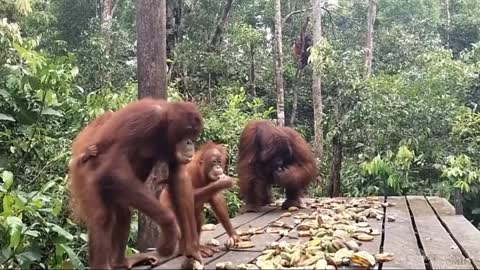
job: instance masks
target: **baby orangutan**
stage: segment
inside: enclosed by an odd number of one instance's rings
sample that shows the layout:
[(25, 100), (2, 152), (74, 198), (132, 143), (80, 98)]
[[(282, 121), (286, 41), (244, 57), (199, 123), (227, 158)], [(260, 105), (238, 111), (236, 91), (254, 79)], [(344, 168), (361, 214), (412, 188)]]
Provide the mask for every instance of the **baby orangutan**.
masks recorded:
[[(225, 244), (228, 246), (232, 246), (240, 239), (230, 222), (227, 204), (224, 195), (219, 191), (233, 187), (233, 180), (225, 174), (227, 168), (228, 156), (226, 149), (222, 146), (209, 142), (196, 152), (191, 162), (183, 166), (183, 176), (191, 180), (193, 185), (195, 202), (195, 213), (197, 225), (197, 230), (200, 237), (202, 226), (204, 222), (203, 208), (205, 203), (209, 203), (217, 219), (222, 225), (229, 236)], [(161, 205), (170, 205), (171, 196), (169, 187), (165, 187), (160, 196)], [(211, 257), (218, 249), (205, 245), (201, 245), (200, 250), (202, 257)]]

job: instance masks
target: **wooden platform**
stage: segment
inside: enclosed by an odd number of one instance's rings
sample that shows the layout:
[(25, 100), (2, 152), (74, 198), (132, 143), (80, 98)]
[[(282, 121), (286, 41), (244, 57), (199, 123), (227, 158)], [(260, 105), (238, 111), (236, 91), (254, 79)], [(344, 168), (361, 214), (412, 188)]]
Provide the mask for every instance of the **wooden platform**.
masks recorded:
[[(380, 198), (386, 202), (394, 202), (396, 206), (386, 208), (386, 215), (395, 216), (395, 222), (380, 221), (368, 219), (372, 228), (377, 228), (382, 234), (373, 240), (362, 245), (361, 249), (366, 250), (374, 254), (381, 252), (394, 252), (394, 260), (377, 266), (376, 268), (385, 269), (480, 269), (480, 232), (462, 216), (456, 215), (453, 207), (445, 199), (437, 197), (408, 196), (406, 197), (394, 197)], [(288, 242), (297, 241), (274, 234), (265, 233), (252, 236), (252, 240), (256, 246), (248, 250), (222, 251), (209, 258), (205, 258), (205, 269), (215, 269), (215, 265), (219, 262), (231, 261), (235, 264), (252, 262), (268, 244), (274, 241), (284, 240)], [(281, 214), (285, 212), (277, 208), (265, 207), (260, 212), (243, 214), (232, 219), (233, 226), (239, 229), (246, 229), (250, 227), (266, 227), (271, 221), (280, 220), (293, 224), (293, 217), (280, 218)], [(214, 237), (223, 245), (226, 237), (223, 227), (219, 224), (214, 231), (202, 232), (202, 243)], [(178, 269), (183, 261), (183, 257), (163, 259), (162, 264), (154, 269)], [(301, 209), (302, 212), (311, 213), (314, 209)], [(149, 269), (144, 266), (136, 269)], [(308, 241), (305, 237), (303, 241)]]

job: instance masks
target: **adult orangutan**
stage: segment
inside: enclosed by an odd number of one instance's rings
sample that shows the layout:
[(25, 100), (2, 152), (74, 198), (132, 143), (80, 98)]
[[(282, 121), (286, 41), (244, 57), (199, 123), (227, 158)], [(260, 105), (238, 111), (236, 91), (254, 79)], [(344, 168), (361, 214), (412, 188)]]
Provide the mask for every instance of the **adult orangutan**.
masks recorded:
[[(203, 119), (195, 105), (187, 102), (170, 102), (148, 98), (131, 103), (114, 113), (107, 113), (91, 123), (77, 137), (72, 147), (73, 157), (69, 164), (70, 181), (69, 186), (73, 208), (77, 217), (87, 225), (89, 237), (89, 266), (95, 269), (109, 269), (113, 267), (130, 267), (129, 263), (125, 256), (125, 249), (129, 234), (132, 213), (130, 208), (136, 208), (154, 220), (162, 228), (162, 236), (157, 247), (157, 252), (162, 256), (169, 256), (174, 253), (179, 235), (178, 226), (181, 230), (184, 244), (184, 255), (202, 262), (199, 250), (199, 240), (195, 222), (193, 190), (190, 183), (174, 176), (180, 166), (191, 161), (194, 154), (194, 142), (203, 128)], [(166, 180), (173, 193), (172, 202), (175, 213), (169, 208), (160, 205), (155, 197), (146, 188), (144, 184), (155, 162), (166, 162), (173, 177)]]
[[(199, 149), (195, 154), (193, 160), (189, 163), (183, 166), (184, 172), (182, 176), (192, 181), (195, 194), (195, 214), (197, 223), (197, 231), (200, 236), (201, 230), (204, 220), (203, 208), (205, 203), (209, 203), (215, 215), (226, 231), (229, 236), (226, 244), (231, 247), (240, 239), (230, 222), (227, 204), (224, 195), (219, 191), (232, 187), (233, 183), (232, 179), (226, 175), (227, 170), (228, 156), (226, 149), (222, 146), (209, 141)], [(160, 204), (165, 205), (170, 204), (171, 194), (169, 187), (165, 187), (160, 196)], [(205, 245), (200, 245), (200, 251), (203, 257), (211, 257), (218, 249)]]
[(271, 202), (271, 185), (275, 183), (285, 188), (286, 192), (286, 201), (282, 204), (282, 209), (287, 209), (292, 206), (300, 207), (301, 203), (301, 195), (308, 185), (317, 175), (317, 170), (313, 154), (308, 145), (301, 135), (291, 128), (285, 127), (276, 127), (271, 122), (264, 120), (256, 120), (248, 122), (243, 131), (240, 138), (237, 171), (239, 178), (239, 182), (240, 192), (246, 204), (241, 210), (241, 212), (256, 212), (258, 208)]

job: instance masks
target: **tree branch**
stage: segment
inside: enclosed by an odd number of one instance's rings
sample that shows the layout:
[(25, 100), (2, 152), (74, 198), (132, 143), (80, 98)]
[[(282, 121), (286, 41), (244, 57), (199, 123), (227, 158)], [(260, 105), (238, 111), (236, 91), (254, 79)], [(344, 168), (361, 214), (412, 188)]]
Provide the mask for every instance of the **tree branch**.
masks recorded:
[(290, 13), (285, 16), (282, 20), (282, 24), (285, 24), (290, 18), (291, 17), (294, 15), (301, 13), (303, 13), (307, 11), (312, 10), (312, 8), (308, 8), (308, 9), (301, 10), (297, 10)]
[(112, 17), (113, 19), (113, 15), (116, 9), (118, 4), (120, 1), (121, 0), (117, 0), (117, 2), (116, 0), (111, 11)]
[(233, 4), (234, 0), (227, 0), (224, 6), (223, 12), (222, 15), (217, 24), (216, 29), (210, 43), (213, 48), (217, 47), (221, 41), (224, 30), (225, 25), (229, 14)]

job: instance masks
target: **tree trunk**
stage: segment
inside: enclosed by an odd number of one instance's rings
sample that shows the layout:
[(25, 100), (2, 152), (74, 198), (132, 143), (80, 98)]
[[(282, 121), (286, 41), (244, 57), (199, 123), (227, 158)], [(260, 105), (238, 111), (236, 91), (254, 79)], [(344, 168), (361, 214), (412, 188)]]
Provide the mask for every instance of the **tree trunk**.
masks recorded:
[[(100, 25), (102, 34), (105, 39), (106, 46), (105, 51), (105, 58), (109, 58), (111, 51), (112, 42), (111, 38), (112, 24), (114, 7), (113, 0), (101, 0), (100, 3), (101, 14), (100, 19)], [(111, 74), (108, 69), (102, 71), (101, 86), (103, 87), (109, 85), (111, 82)]]
[(101, 0), (101, 18), (100, 25), (103, 32), (108, 35), (108, 38), (110, 35), (112, 26), (113, 14), (113, 9), (114, 7), (113, 0)]
[(253, 45), (251, 43), (250, 46), (250, 72), (249, 81), (251, 92), (253, 97), (256, 98), (256, 91), (255, 72), (255, 49)]
[[(172, 59), (174, 55), (173, 54), (173, 50), (174, 50), (177, 38), (177, 26), (178, 22), (175, 16), (176, 12), (181, 12), (176, 10), (176, 3), (172, 0), (167, 0), (166, 7), (166, 57)], [(169, 68), (168, 74), (170, 79), (171, 71), (172, 71), (171, 64), (167, 64)], [(179, 0), (178, 6), (182, 4)]]
[(275, 77), (277, 97), (277, 117), (279, 126), (285, 126), (285, 114), (284, 95), (283, 72), (283, 62), (282, 27), (281, 4), (280, 0), (274, 0), (275, 10), (275, 44), (276, 48), (275, 61)]
[(299, 68), (297, 68), (295, 76), (294, 83), (292, 90), (293, 97), (292, 104), (292, 108), (290, 117), (289, 121), (288, 126), (293, 127), (295, 122), (297, 109), (298, 105), (298, 90), (296, 86), (298, 83), (302, 73), (302, 70)]
[[(136, 247), (139, 251), (143, 252), (150, 248), (155, 248), (156, 240), (159, 239), (161, 231), (159, 226), (152, 220), (148, 217), (142, 213), (139, 213), (137, 238)], [(157, 184), (157, 181), (167, 179), (168, 177), (168, 167), (167, 163), (157, 163), (155, 167), (154, 167), (145, 184), (150, 191), (154, 194), (158, 199), (162, 190), (161, 186)]]
[(223, 37), (224, 28), (230, 11), (234, 0), (227, 0), (224, 7), (223, 11), (222, 16), (218, 22), (213, 36), (211, 40), (211, 44), (212, 48), (216, 48), (221, 42)]
[(463, 215), (463, 195), (460, 189), (461, 188), (454, 188), (454, 202), (455, 214), (458, 215)]
[(451, 16), (450, 9), (449, 0), (444, 0), (445, 4), (447, 25), (446, 33), (447, 31), (447, 49), (450, 45), (450, 40), (451, 22)]
[[(313, 72), (312, 92), (313, 96), (314, 122), (314, 151), (317, 158), (321, 161), (323, 157), (323, 132), (322, 123), (323, 113), (322, 115), (323, 107), (322, 101), (321, 80), (321, 74), (320, 70)], [(313, 25), (313, 42), (314, 46), (320, 46), (322, 39), (322, 27), (321, 22), (322, 4), (322, 0), (312, 0), (312, 4), (313, 8), (312, 17), (314, 22)]]
[[(166, 53), (166, 0), (137, 0), (136, 5), (137, 49), (137, 62), (138, 94), (139, 98), (150, 96), (165, 99), (167, 99), (167, 76)], [(138, 233), (136, 246), (138, 250), (144, 251), (148, 248), (155, 246), (156, 239), (158, 239), (160, 231), (158, 225), (140, 212), (139, 216)], [(154, 169), (146, 182), (147, 186), (158, 199), (161, 189), (156, 183), (156, 179), (161, 180), (168, 177), (168, 167), (163, 162), (155, 165)]]
[(136, 4), (137, 52), (137, 75), (139, 94), (139, 98), (149, 96), (167, 99), (166, 53), (166, 0), (137, 0)]
[(343, 149), (342, 136), (339, 132), (333, 136), (332, 141), (332, 160), (330, 172), (330, 182), (329, 193), (330, 197), (339, 197), (341, 193), (341, 174), (343, 154), (342, 153)]
[(367, 78), (371, 76), (372, 71), (373, 51), (373, 41), (374, 29), (374, 25), (376, 18), (376, 0), (369, 0), (369, 4), (367, 18), (367, 35), (365, 51), (365, 73)]
[(334, 120), (338, 129), (334, 135), (332, 139), (332, 160), (330, 170), (329, 197), (339, 197), (341, 192), (341, 174), (343, 154), (343, 146), (342, 139), (343, 135), (342, 134), (341, 127), (338, 127), (341, 118), (339, 104), (340, 100), (335, 104), (334, 113)]

